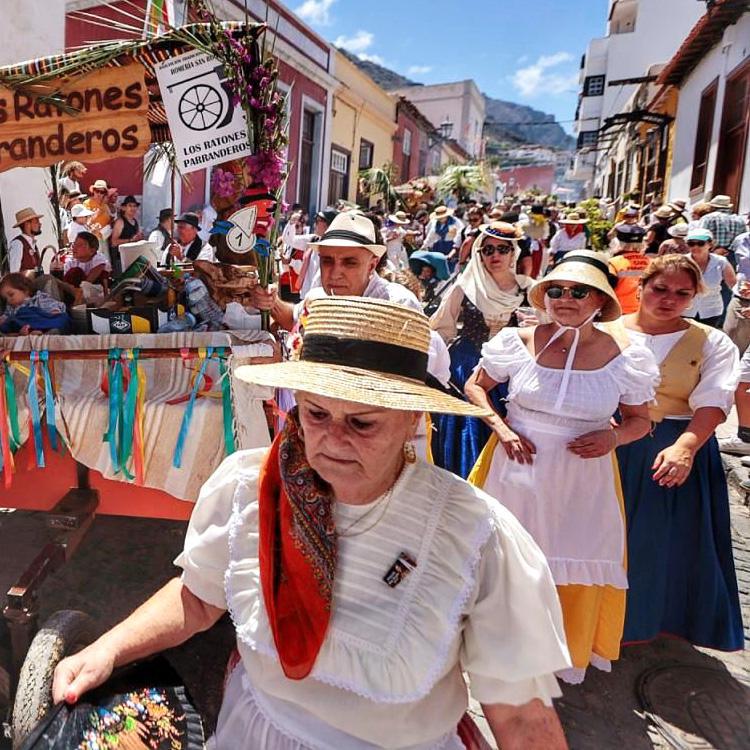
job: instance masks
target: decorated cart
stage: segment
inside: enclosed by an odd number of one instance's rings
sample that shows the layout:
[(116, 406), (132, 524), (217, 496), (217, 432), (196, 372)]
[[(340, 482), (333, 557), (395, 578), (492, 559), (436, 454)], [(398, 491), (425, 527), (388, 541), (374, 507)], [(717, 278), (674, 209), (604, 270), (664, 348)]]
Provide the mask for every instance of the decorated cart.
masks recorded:
[[(90, 163), (121, 156), (139, 156), (150, 150), (154, 159), (167, 159), (177, 174), (213, 166), (212, 199), (218, 215), (211, 234), (217, 264), (175, 264), (168, 269), (157, 268), (145, 252), (128, 267), (102, 305), (79, 307), (74, 335), (0, 337), (0, 507), (46, 512), (54, 536), (9, 589), (2, 614), (13, 646), (9, 664), (0, 663), (0, 709), (9, 716), (15, 694), (12, 734), (16, 746), (47, 709), (52, 661), (79, 644), (87, 627), (83, 613), (56, 615), (51, 647), (48, 627), (43, 645), (33, 640), (38, 628), (38, 590), (44, 580), (70, 558), (97, 514), (187, 520), (202, 484), (229, 453), (270, 443), (268, 411), (273, 392), (239, 383), (231, 375), (238, 364), (278, 360), (281, 351), (264, 318), (259, 328), (234, 331), (212, 317), (194, 331), (174, 326), (158, 334), (160, 310), (168, 322), (190, 304), (184, 293), (186, 279), (199, 279), (212, 294), (212, 312), (244, 311), (254, 284), (268, 285), (273, 272), (272, 251), (286, 169), (284, 102), (275, 87), (276, 65), (261, 45), (264, 25), (220, 23), (198, 2), (205, 22), (168, 30), (157, 38), (99, 44), (81, 51), (0, 68), (0, 171), (16, 166), (51, 166), (71, 158)], [(4, 697), (2, 673), (9, 675)], [(23, 660), (31, 647), (33, 664)], [(104, 329), (91, 322), (103, 317)]]

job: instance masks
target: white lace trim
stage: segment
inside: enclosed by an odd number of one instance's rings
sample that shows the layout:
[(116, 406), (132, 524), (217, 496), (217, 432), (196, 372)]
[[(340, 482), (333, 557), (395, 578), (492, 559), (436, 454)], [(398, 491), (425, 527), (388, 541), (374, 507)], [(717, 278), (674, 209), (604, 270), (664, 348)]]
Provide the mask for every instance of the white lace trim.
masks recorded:
[[(345, 690), (377, 703), (412, 703), (426, 697), (446, 668), (452, 645), (458, 633), (462, 614), (476, 586), (476, 574), (483, 550), (495, 527), (491, 513), (488, 508), (483, 518), (477, 522), (470, 546), (471, 554), (464, 562), (462, 570), (463, 583), (451, 606), (444, 635), (436, 649), (432, 667), (412, 691), (396, 694), (378, 692), (356, 682), (313, 668), (310, 678), (339, 689)], [(233, 571), (233, 561), (239, 559), (236, 553), (238, 530), (241, 526), (242, 516), (238, 496), (241, 491), (247, 489), (247, 479), (239, 479), (232, 501), (232, 512), (229, 527), (229, 564), (224, 575), (224, 586), (228, 611), (238, 637), (250, 649), (267, 657), (278, 659), (278, 654), (273, 644), (260, 641), (248, 633), (248, 623), (242, 623), (234, 606)], [(410, 609), (408, 604), (413, 603), (414, 589), (426, 570), (417, 568), (419, 575), (411, 576), (411, 589), (398, 605), (397, 628), (388, 643), (394, 653), (397, 642), (403, 635)], [(423, 538), (423, 549), (431, 544), (438, 521), (445, 509), (448, 486), (443, 486), (436, 501), (436, 511), (431, 517), (428, 531)], [(336, 639), (352, 648), (361, 647), (359, 638), (333, 629)], [(258, 589), (258, 611), (264, 612), (260, 583)], [(372, 652), (372, 644), (367, 644), (366, 651)]]
[(547, 561), (556, 585), (611, 586), (618, 589), (628, 589), (627, 573), (623, 565), (617, 562), (597, 560), (586, 560), (550, 557)]

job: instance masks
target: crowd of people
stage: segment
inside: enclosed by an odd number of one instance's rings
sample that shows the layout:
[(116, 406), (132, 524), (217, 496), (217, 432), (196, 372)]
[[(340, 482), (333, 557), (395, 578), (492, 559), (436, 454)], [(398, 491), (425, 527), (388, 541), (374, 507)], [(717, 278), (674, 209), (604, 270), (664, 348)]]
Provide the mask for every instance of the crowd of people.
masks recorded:
[[(238, 368), (237, 378), (278, 389), (277, 402), (285, 416), (271, 448), (234, 454), (208, 481), (192, 516), (179, 566), (182, 572), (133, 615), (57, 668), (54, 697), (71, 701), (106, 679), (115, 667), (182, 642), (231, 611), (240, 653), (227, 684), (214, 745), (289, 750), (329, 747), (437, 750), (483, 746), (468, 718), (465, 673), (502, 748), (564, 748), (565, 740), (551, 704), (561, 681), (580, 683), (591, 666), (608, 672), (625, 645), (671, 635), (708, 649), (738, 650), (744, 641), (730, 533), (728, 491), (715, 432), (736, 402), (741, 427), (725, 449), (750, 454), (750, 232), (725, 195), (708, 203), (690, 208), (683, 202), (644, 207), (600, 201), (595, 210), (612, 225), (597, 237), (591, 227), (590, 208), (513, 197), (495, 205), (472, 201), (457, 208), (420, 207), (412, 213), (329, 208), (310, 219), (295, 205), (281, 234), (278, 250), (283, 269), (279, 285), (253, 287), (252, 302), (287, 333), (288, 361)], [(126, 212), (112, 237), (133, 232), (134, 214)], [(167, 255), (192, 257), (187, 234)], [(21, 299), (10, 285), (0, 292), (16, 310)]]

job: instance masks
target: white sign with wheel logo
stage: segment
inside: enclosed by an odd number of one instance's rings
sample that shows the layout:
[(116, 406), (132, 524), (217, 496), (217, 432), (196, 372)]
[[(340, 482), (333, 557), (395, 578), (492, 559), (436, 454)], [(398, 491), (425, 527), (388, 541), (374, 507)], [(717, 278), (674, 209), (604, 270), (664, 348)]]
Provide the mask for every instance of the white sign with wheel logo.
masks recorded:
[(231, 90), (222, 65), (217, 59), (200, 51), (195, 50), (157, 63), (154, 66), (176, 152), (178, 165), (182, 173), (187, 173), (252, 154), (244, 113), (240, 107), (233, 105)]

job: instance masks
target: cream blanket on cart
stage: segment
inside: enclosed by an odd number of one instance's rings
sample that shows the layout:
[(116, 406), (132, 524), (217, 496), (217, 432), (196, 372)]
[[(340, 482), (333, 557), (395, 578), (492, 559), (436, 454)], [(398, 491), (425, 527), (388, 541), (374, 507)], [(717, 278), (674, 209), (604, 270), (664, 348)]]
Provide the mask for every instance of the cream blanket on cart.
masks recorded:
[[(190, 392), (193, 369), (178, 357), (174, 359), (147, 359), (141, 361), (147, 384), (144, 423), (145, 445), (145, 485), (164, 491), (177, 498), (194, 502), (202, 485), (226, 456), (221, 399), (200, 397), (196, 399), (180, 469), (173, 468), (173, 456), (187, 402), (172, 404), (167, 402)], [(76, 460), (110, 479), (126, 481), (122, 474), (114, 474), (108, 444), (102, 440), (108, 428), (109, 400), (100, 388), (108, 361), (104, 358), (100, 360), (55, 360), (51, 367), (57, 398), (56, 423)], [(275, 348), (271, 334), (258, 331), (228, 332), (209, 333), (186, 332), (162, 334), (11, 337), (0, 339), (0, 348), (13, 351), (46, 350), (53, 352), (99, 349), (222, 347), (232, 355), (228, 365), (231, 373), (238, 364), (274, 357)], [(270, 441), (262, 400), (273, 397), (273, 389), (251, 386), (232, 377), (232, 392), (235, 442), (237, 450), (268, 446)], [(29, 440), (27, 391), (28, 377), (14, 369), (14, 379), (23, 442)], [(213, 379), (213, 390), (220, 392), (218, 362), (208, 364), (206, 373)], [(50, 449), (45, 439), (45, 452)]]

